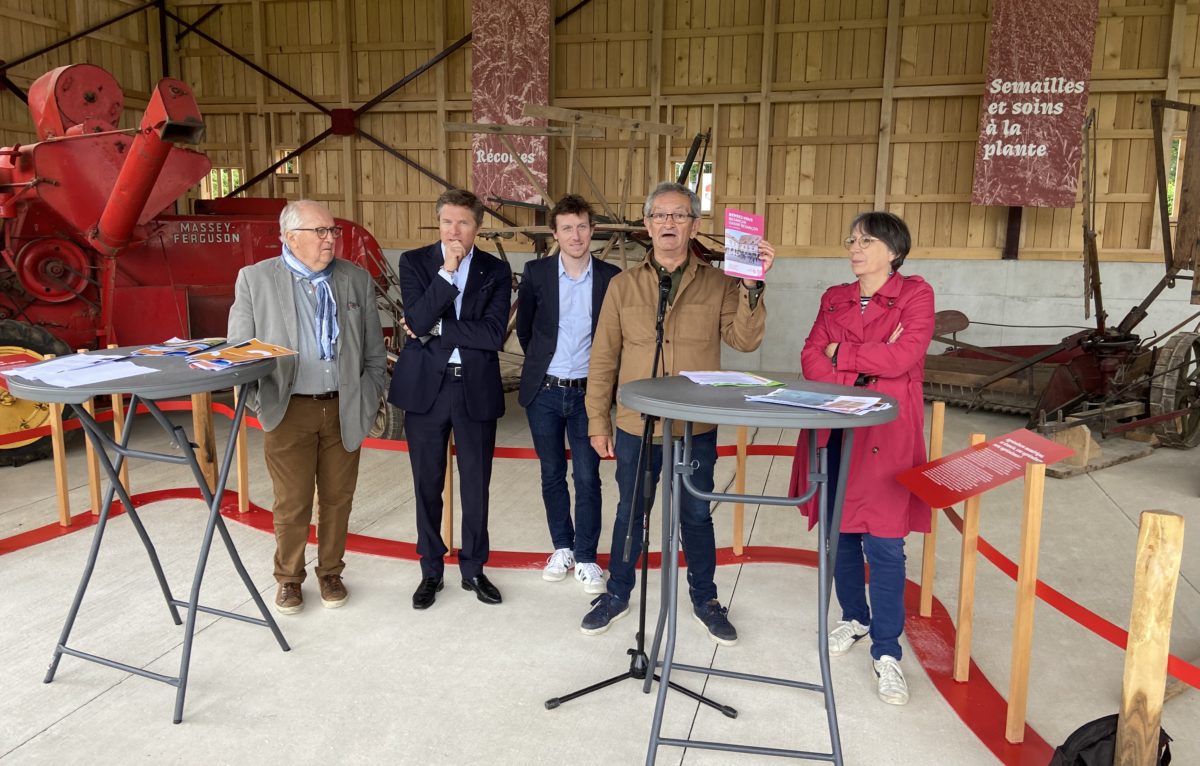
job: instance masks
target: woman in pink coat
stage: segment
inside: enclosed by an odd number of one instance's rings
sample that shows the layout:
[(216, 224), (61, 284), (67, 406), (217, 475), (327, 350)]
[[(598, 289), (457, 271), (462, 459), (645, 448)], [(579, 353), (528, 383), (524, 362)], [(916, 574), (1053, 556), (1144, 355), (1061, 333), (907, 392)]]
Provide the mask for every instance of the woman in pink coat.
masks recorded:
[[(926, 462), (922, 385), (924, 358), (934, 330), (934, 297), (932, 288), (918, 276), (904, 277), (898, 272), (911, 246), (910, 233), (901, 218), (883, 211), (858, 215), (845, 242), (855, 282), (832, 287), (822, 296), (817, 316), (801, 355), (803, 374), (809, 380), (860, 386), (893, 396), (898, 402), (897, 418), (886, 424), (855, 430), (834, 572), (835, 587), (843, 618), (829, 636), (830, 655), (842, 655), (869, 634), (878, 694), (887, 703), (902, 705), (908, 701), (908, 690), (899, 664), (902, 654), (899, 638), (903, 631), (905, 574), (904, 537), (910, 532), (927, 532), (930, 527), (930, 508), (895, 480), (897, 472)], [(827, 446), (831, 481), (835, 481), (840, 469), (841, 432), (821, 432), (818, 443)], [(807, 450), (799, 442), (792, 478), (792, 492), (803, 492), (807, 483)], [(870, 604), (867, 595), (864, 560), (870, 566)], [(816, 499), (801, 510), (815, 520)]]

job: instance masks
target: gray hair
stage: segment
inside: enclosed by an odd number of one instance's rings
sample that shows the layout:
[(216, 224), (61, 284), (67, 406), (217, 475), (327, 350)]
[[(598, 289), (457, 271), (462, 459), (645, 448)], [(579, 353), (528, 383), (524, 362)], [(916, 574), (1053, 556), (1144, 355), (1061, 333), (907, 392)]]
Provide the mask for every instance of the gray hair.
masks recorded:
[(326, 209), (324, 205), (316, 201), (307, 199), (293, 200), (286, 204), (279, 216), (280, 240), (286, 244), (285, 234), (302, 226), (303, 222), (303, 211), (307, 208), (314, 207)]
[(691, 213), (694, 218), (701, 218), (701, 201), (694, 191), (684, 185), (674, 182), (662, 182), (650, 193), (645, 202), (643, 210), (644, 216), (649, 216), (654, 202), (659, 196), (669, 193), (676, 193), (689, 197)]

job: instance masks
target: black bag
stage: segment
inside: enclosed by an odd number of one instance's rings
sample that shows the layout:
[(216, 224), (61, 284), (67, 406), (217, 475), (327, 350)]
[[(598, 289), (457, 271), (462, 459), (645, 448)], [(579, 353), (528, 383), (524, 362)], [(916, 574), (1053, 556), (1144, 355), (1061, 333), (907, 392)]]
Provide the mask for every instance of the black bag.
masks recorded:
[[(1118, 715), (1114, 714), (1084, 724), (1069, 736), (1063, 744), (1056, 749), (1049, 766), (1112, 766), (1114, 760)], [(1167, 733), (1160, 728), (1159, 747), (1159, 756), (1156, 762), (1160, 766), (1169, 766), (1171, 759), (1169, 744), (1171, 739)]]

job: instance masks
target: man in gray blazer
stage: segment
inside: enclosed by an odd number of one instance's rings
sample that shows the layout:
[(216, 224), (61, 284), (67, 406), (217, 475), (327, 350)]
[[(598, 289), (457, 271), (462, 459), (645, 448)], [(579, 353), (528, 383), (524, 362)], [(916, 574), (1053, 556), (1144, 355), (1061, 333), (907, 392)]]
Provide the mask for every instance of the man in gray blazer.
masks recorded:
[(281, 255), (241, 269), (227, 326), (230, 343), (254, 337), (299, 351), (297, 355), (280, 359), (274, 372), (256, 384), (246, 404), (258, 412), (264, 431), (264, 454), (274, 487), (275, 575), (278, 585), (274, 608), (283, 615), (299, 612), (303, 607), (301, 584), (305, 578), (305, 548), (312, 516), (314, 487), (319, 496), (317, 576), (323, 605), (328, 608), (342, 607), (348, 595), (342, 579), (348, 520), (357, 480), (361, 445), (380, 405), (386, 377), (385, 349), (371, 278), (363, 268), (335, 256), (341, 231), (328, 210), (317, 202), (302, 200), (289, 203), (280, 215)]

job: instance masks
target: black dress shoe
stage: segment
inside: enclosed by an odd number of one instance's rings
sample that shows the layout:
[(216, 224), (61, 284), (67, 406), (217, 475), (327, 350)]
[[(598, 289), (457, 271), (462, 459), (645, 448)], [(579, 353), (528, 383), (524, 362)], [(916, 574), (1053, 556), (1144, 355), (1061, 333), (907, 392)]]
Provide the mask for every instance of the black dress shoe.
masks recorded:
[(443, 579), (429, 577), (421, 580), (420, 584), (413, 594), (412, 599), (412, 604), (414, 609), (422, 610), (430, 607), (434, 602), (436, 598), (436, 593), (442, 590), (443, 586)]
[(485, 574), (481, 573), (471, 578), (462, 580), (462, 589), (467, 590), (474, 591), (479, 601), (488, 604), (500, 604), (502, 600), (501, 594), (494, 584), (492, 584)]

